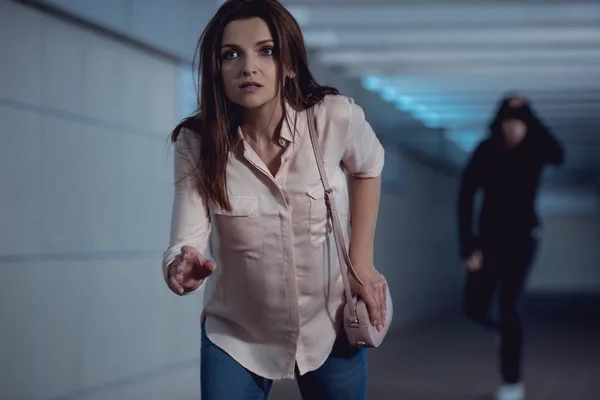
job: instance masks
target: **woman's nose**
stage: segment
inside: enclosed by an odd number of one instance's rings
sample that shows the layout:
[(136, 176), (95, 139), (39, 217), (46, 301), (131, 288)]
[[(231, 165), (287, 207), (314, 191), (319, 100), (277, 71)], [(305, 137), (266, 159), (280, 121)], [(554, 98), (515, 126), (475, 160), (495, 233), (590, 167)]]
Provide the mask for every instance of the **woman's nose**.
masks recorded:
[(242, 67), (242, 74), (246, 76), (250, 76), (251, 75), (256, 74), (258, 68), (257, 67), (257, 62), (256, 57), (252, 56), (245, 56), (244, 59)]

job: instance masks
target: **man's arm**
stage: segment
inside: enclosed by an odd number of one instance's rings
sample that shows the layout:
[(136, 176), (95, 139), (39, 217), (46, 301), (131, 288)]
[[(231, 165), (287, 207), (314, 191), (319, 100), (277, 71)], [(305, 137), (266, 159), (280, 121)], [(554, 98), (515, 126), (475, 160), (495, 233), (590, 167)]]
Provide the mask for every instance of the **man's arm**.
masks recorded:
[(482, 168), (485, 167), (483, 162), (484, 158), (482, 156), (484, 145), (480, 145), (474, 153), (462, 174), (459, 192), (458, 203), (458, 217), (459, 233), (460, 255), (463, 260), (471, 256), (477, 248), (476, 240), (473, 233), (473, 207), (475, 195), (482, 182), (481, 183)]
[(564, 163), (565, 153), (562, 145), (551, 132), (549, 129), (532, 111), (533, 117), (532, 130), (531, 134), (535, 137), (534, 146), (534, 153), (540, 156), (540, 161), (545, 164), (551, 164), (560, 165)]

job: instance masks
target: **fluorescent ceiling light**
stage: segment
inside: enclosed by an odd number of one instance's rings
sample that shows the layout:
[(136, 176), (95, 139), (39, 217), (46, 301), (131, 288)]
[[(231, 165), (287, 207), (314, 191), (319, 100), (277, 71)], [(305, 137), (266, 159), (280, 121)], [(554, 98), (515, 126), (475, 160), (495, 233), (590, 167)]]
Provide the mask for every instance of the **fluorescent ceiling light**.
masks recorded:
[(362, 87), (369, 91), (375, 91), (379, 90), (382, 86), (382, 79), (378, 77), (374, 76), (366, 76), (362, 77)]
[(312, 47), (326, 47), (339, 45), (340, 41), (338, 36), (335, 32), (331, 31), (309, 31), (304, 32), (303, 35), (306, 45)]
[[(470, 120), (468, 121), (477, 120), (485, 120), (492, 117), (496, 109), (493, 109), (488, 112), (470, 112), (472, 113), (458, 111), (456, 112), (437, 112), (439, 119), (443, 121)], [(566, 112), (557, 112), (545, 113), (545, 115), (541, 115), (542, 118), (547, 119), (552, 119), (556, 120), (558, 118), (562, 119), (583, 118), (590, 116), (590, 111), (586, 110), (580, 111)]]
[(463, 150), (469, 152), (473, 151), (481, 141), (483, 138), (483, 133), (470, 132), (446, 131), (444, 134), (445, 138), (456, 145)]
[(380, 92), (380, 96), (384, 101), (389, 102), (393, 102), (398, 96), (398, 95), (395, 90), (391, 87), (384, 87)]
[(564, 26), (580, 26), (584, 24), (592, 24), (600, 21), (600, 5), (589, 2), (583, 3), (566, 3), (540, 4), (540, 2), (530, 3), (516, 3), (510, 4), (494, 2), (470, 2), (462, 5), (437, 3), (433, 5), (425, 2), (416, 2), (408, 4), (378, 4), (374, 6), (367, 2), (360, 4), (354, 3), (341, 6), (337, 4), (329, 4), (324, 1), (320, 1), (310, 6), (313, 13), (310, 23), (321, 26), (351, 26), (372, 25), (374, 20), (380, 26), (390, 25), (395, 26), (422, 24), (434, 27), (438, 24), (445, 24), (449, 22), (468, 25), (478, 24), (482, 26), (509, 24), (513, 26), (520, 24), (527, 26), (546, 24)]
[(448, 50), (432, 51), (425, 49), (424, 50), (398, 51), (331, 51), (325, 52), (319, 57), (322, 62), (330, 64), (361, 63), (377, 61), (377, 63), (388, 62), (425, 63), (429, 62), (478, 61), (490, 62), (491, 61), (505, 62), (508, 66), (520, 61), (543, 60), (549, 62), (561, 60), (569, 60), (574, 63), (585, 60), (600, 62), (600, 49), (573, 49), (553, 50), (531, 49), (491, 50)]
[(549, 79), (564, 77), (572, 77), (578, 79), (600, 80), (600, 69), (596, 63), (585, 65), (573, 64), (571, 60), (565, 60), (568, 62), (539, 65), (531, 65), (531, 63), (520, 65), (497, 65), (500, 63), (493, 61), (487, 63), (477, 62), (475, 66), (471, 63), (455, 62), (449, 61), (442, 64), (421, 63), (400, 63), (392, 68), (383, 62), (378, 70), (366, 71), (379, 74), (385, 69), (389, 75), (401, 75), (407, 77), (439, 77), (479, 77), (492, 78), (501, 77), (510, 78), (515, 77), (526, 78), (532, 76), (542, 77)]
[[(367, 46), (371, 47), (386, 46), (430, 46), (438, 48), (450, 43), (453, 47), (480, 45), (502, 44), (531, 45), (549, 44), (553, 45), (566, 44), (580, 45), (585, 44), (598, 44), (600, 40), (600, 29), (592, 27), (556, 27), (534, 28), (515, 28), (509, 29), (491, 28), (483, 30), (479, 27), (460, 29), (437, 29), (433, 27), (427, 30), (394, 28), (395, 29), (380, 29), (376, 27), (371, 29), (357, 29), (345, 31), (338, 39), (336, 43), (348, 46)], [(331, 29), (306, 29), (304, 35), (326, 36), (331, 33)], [(315, 42), (315, 46), (325, 47), (333, 45), (329, 41), (319, 43)]]
[(409, 95), (442, 96), (448, 93), (459, 93), (463, 95), (483, 93), (498, 93), (499, 97), (509, 90), (517, 90), (521, 92), (551, 91), (553, 92), (565, 90), (569, 92), (600, 90), (600, 80), (589, 80), (573, 76), (557, 77), (551, 80), (544, 76), (499, 76), (494, 79), (484, 78), (479, 76), (435, 77), (437, 76), (425, 77), (403, 76), (383, 78), (384, 84), (398, 88), (402, 88), (401, 93)]
[(376, 76), (364, 76), (361, 80), (362, 85), (366, 90), (378, 93), (381, 99), (387, 102), (393, 103), (397, 109), (411, 114), (429, 128), (435, 128), (439, 127), (439, 119), (437, 115), (424, 106), (417, 103), (411, 98), (405, 95), (400, 94), (400, 91), (392, 86), (385, 84), (384, 80)]

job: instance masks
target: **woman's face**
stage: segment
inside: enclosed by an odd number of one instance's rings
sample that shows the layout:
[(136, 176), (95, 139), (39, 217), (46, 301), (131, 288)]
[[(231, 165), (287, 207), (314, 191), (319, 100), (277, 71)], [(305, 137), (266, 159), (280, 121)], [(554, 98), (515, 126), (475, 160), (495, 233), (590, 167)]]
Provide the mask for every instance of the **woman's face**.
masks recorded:
[(280, 85), (277, 75), (277, 61), (275, 54), (274, 41), (268, 26), (262, 19), (258, 17), (232, 21), (225, 27), (221, 50), (222, 63), (221, 72), (226, 96), (231, 101), (246, 109), (258, 108), (276, 99)]

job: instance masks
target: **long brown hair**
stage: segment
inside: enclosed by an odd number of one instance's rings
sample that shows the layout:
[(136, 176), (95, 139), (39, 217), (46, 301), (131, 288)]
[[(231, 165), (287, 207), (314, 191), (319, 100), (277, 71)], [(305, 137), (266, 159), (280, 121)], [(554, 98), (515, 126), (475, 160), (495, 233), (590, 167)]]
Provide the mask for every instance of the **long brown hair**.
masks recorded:
[[(328, 94), (338, 95), (336, 88), (319, 85), (308, 68), (308, 58), (302, 32), (295, 18), (276, 0), (227, 0), (210, 21), (200, 37), (194, 58), (195, 65), (199, 53), (198, 76), (199, 86), (198, 111), (193, 115), (183, 120), (171, 133), (171, 141), (176, 142), (182, 127), (190, 129), (201, 139), (199, 163), (195, 167), (199, 188), (203, 193), (204, 198), (212, 201), (225, 210), (231, 209), (227, 191), (226, 172), (228, 156), (234, 144), (232, 134), (241, 121), (241, 108), (227, 99), (220, 71), (222, 62), (221, 47), (224, 29), (231, 21), (256, 17), (261, 18), (268, 26), (274, 39), (279, 81), (283, 83), (279, 89), (281, 105), (284, 111), (286, 102), (297, 111), (307, 109), (318, 103)], [(285, 68), (295, 73), (295, 78), (282, 80)], [(286, 120), (289, 125), (289, 119), (287, 115)]]

